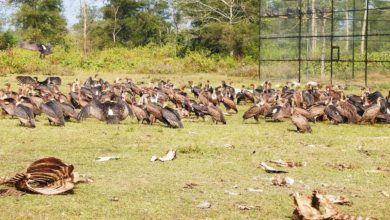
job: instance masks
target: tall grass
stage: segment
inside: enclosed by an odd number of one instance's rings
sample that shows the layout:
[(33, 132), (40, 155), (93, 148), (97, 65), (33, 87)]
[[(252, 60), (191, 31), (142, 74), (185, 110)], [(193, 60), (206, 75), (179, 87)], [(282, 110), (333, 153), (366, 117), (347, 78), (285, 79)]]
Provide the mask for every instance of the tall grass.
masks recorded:
[[(46, 59), (40, 59), (38, 52), (16, 48), (4, 51), (0, 51), (0, 76), (11, 74), (28, 74), (51, 75), (74, 75), (76, 71), (91, 72), (118, 72), (130, 74), (181, 74), (210, 73), (254, 78), (258, 75), (256, 58), (248, 57), (239, 60), (229, 56), (211, 55), (207, 52), (203, 51), (195, 51), (189, 52), (183, 57), (177, 57), (175, 46), (169, 44), (162, 47), (152, 45), (130, 49), (126, 48), (112, 48), (101, 51), (95, 51), (85, 56), (78, 50), (71, 48), (66, 50), (61, 47), (55, 47), (52, 54), (46, 57)], [(282, 63), (264, 63), (262, 68), (263, 78), (270, 79), (289, 79), (297, 77), (297, 63)], [(334, 62), (335, 77), (340, 76), (340, 79), (349, 78), (350, 64), (340, 63)], [(303, 64), (303, 74), (309, 73), (311, 78), (315, 78), (320, 76), (320, 63), (310, 63), (308, 64)], [(389, 72), (390, 67), (388, 63), (381, 63), (377, 64), (370, 64), (369, 69), (377, 74), (387, 76)], [(386, 60), (390, 53), (374, 53), (369, 56), (378, 60)], [(356, 63), (356, 71), (363, 71), (362, 63)], [(329, 72), (329, 64), (327, 64), (326, 71)]]

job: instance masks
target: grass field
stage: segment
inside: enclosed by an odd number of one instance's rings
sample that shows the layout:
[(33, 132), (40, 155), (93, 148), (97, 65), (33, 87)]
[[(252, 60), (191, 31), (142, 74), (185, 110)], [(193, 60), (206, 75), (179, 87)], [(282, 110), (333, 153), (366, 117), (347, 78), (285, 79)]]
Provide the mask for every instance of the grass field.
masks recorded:
[[(350, 206), (338, 206), (340, 212), (386, 219), (390, 217), (390, 198), (382, 195), (381, 190), (390, 193), (390, 171), (377, 171), (377, 167), (390, 169), (390, 125), (331, 125), (327, 122), (312, 124), (313, 134), (298, 134), (288, 119), (279, 123), (267, 122), (263, 120), (259, 123), (250, 120), (243, 124), (242, 113), (249, 108), (250, 104), (239, 106), (239, 113), (227, 117), (227, 125), (215, 125), (209, 120), (184, 119), (184, 129), (170, 129), (158, 123), (151, 125), (138, 125), (135, 119), (128, 118), (125, 122), (119, 125), (107, 125), (91, 118), (80, 123), (73, 122), (67, 123), (65, 127), (51, 127), (43, 116), (39, 116), (36, 129), (29, 129), (18, 126), (18, 120), (7, 117), (0, 119), (0, 176), (13, 175), (35, 160), (47, 156), (54, 156), (74, 165), (77, 172), (91, 176), (95, 182), (88, 184), (81, 184), (76, 187), (73, 194), (54, 196), (26, 195), (21, 197), (8, 197), (0, 198), (0, 219), (207, 219), (287, 219), (291, 217), (293, 209), (292, 198), (288, 195), (296, 190), (310, 194), (313, 189), (320, 189), (332, 194), (348, 197), (354, 203)], [(308, 162), (306, 167), (284, 168), (290, 173), (282, 175), (292, 177), (296, 182), (290, 187), (279, 187), (271, 185), (270, 178), (276, 175), (265, 173), (259, 166), (259, 162), (278, 159)], [(152, 155), (163, 155), (168, 149), (177, 149), (177, 159), (166, 162), (149, 162)], [(177, 75), (163, 76), (181, 84), (190, 79), (196, 82), (207, 80), (207, 75), (181, 77)], [(103, 162), (94, 162), (95, 156), (119, 156), (119, 160)], [(243, 83), (248, 85), (253, 80), (241, 78), (232, 78), (238, 88)], [(196, 205), (206, 200), (211, 203), (211, 209), (197, 209)], [(332, 167), (335, 163), (351, 165), (351, 169), (340, 170)], [(256, 207), (250, 210), (242, 211), (237, 207), (242, 204)], [(134, 76), (135, 81), (148, 81), (150, 76)], [(0, 82), (16, 82), (13, 77), (0, 78)], [(249, 192), (247, 188), (260, 188), (264, 192)], [(213, 82), (218, 83), (224, 76), (214, 76)], [(73, 81), (74, 77), (64, 77), (66, 82)], [(232, 144), (235, 148), (225, 148), (224, 144)], [(111, 81), (116, 75), (103, 77)], [(192, 183), (197, 185), (191, 188), (185, 186)], [(84, 80), (87, 75), (82, 75), (79, 79)]]

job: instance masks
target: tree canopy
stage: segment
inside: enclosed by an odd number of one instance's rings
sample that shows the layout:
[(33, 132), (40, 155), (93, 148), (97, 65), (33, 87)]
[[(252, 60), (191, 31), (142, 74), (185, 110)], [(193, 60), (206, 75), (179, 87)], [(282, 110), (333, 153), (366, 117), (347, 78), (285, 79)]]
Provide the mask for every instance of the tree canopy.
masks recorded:
[(39, 42), (46, 42), (50, 43), (55, 44), (63, 43), (65, 35), (67, 33), (65, 17), (62, 14), (62, 0), (9, 0), (9, 3), (14, 4), (19, 8), (14, 15), (13, 22), (17, 30), (21, 33), (21, 37), (25, 39), (34, 41)]

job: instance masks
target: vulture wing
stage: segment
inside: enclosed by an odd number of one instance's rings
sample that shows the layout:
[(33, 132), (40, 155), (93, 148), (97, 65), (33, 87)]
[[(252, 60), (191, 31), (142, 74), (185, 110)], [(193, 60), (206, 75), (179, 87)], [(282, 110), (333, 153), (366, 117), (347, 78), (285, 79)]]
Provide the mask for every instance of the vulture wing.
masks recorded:
[(28, 41), (23, 41), (18, 43), (18, 47), (25, 49), (36, 51), (40, 51), (40, 48), (38, 44)]
[(20, 84), (35, 85), (37, 83), (35, 79), (34, 79), (30, 76), (17, 76), (16, 79)]

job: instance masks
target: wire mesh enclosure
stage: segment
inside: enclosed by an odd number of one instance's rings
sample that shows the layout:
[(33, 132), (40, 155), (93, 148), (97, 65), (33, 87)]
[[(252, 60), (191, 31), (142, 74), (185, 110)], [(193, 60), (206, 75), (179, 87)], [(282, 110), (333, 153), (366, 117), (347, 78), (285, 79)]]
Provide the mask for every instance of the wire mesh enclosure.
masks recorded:
[(330, 0), (326, 1), (312, 0), (260, 0), (259, 9), (259, 46), (258, 69), (259, 79), (296, 79), (296, 81), (317, 79), (328, 80), (332, 83), (334, 79), (341, 80), (348, 80), (356, 78), (362, 78), (367, 86), (369, 75), (390, 70), (390, 31), (387, 27), (390, 20), (390, 0)]

